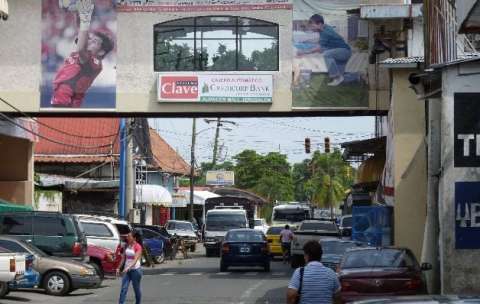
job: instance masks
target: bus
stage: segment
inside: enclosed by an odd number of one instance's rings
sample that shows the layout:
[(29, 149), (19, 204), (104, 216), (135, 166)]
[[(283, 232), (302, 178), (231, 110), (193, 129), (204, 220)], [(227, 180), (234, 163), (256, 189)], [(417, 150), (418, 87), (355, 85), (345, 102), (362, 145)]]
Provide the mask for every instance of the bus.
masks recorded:
[(311, 219), (312, 215), (311, 212), (312, 212), (311, 208), (308, 204), (296, 202), (289, 202), (287, 203), (282, 203), (275, 206), (273, 208), (271, 220), (271, 226), (282, 226), (287, 224), (293, 228), (297, 228), (302, 221), (307, 219)]

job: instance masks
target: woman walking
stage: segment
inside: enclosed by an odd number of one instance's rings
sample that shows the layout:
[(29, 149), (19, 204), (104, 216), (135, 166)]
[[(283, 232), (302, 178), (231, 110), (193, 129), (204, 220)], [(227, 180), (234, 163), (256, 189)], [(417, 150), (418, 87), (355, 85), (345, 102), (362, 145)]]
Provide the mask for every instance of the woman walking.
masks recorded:
[[(124, 304), (126, 299), (127, 293), (131, 281), (135, 294), (136, 304), (141, 304), (141, 291), (140, 284), (142, 276), (141, 261), (142, 251), (142, 247), (135, 239), (135, 238), (131, 232), (127, 236), (127, 245), (125, 249), (125, 259), (124, 268), (121, 273), (122, 277), (121, 291), (120, 294), (119, 304)], [(117, 270), (117, 273), (120, 273), (120, 270)]]

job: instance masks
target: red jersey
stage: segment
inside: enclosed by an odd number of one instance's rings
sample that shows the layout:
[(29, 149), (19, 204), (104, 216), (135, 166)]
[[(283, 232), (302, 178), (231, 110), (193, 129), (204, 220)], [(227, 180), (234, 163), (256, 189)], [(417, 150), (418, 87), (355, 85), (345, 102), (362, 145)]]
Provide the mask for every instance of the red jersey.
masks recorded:
[(86, 53), (86, 61), (82, 64), (80, 60), (80, 56), (79, 52), (73, 52), (70, 56), (65, 59), (64, 63), (57, 72), (53, 84), (54, 91), (51, 102), (51, 105), (80, 107), (82, 101), (85, 95), (85, 93), (89, 88), (102, 69), (102, 62), (89, 52)]

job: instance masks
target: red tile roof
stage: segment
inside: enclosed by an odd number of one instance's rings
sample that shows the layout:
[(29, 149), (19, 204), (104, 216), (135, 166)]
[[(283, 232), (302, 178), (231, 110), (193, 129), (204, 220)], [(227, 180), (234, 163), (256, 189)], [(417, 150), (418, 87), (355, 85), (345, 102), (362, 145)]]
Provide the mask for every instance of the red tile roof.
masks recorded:
[(150, 138), (153, 157), (155, 164), (165, 172), (184, 175), (190, 175), (190, 167), (182, 157), (158, 134), (156, 130), (150, 128)]
[(118, 135), (120, 119), (116, 118), (39, 118), (38, 121), (39, 134), (43, 137), (50, 139), (51, 141), (41, 137), (35, 147), (35, 162), (41, 162), (83, 163), (92, 163), (103, 162), (113, 156), (119, 156), (119, 144)]

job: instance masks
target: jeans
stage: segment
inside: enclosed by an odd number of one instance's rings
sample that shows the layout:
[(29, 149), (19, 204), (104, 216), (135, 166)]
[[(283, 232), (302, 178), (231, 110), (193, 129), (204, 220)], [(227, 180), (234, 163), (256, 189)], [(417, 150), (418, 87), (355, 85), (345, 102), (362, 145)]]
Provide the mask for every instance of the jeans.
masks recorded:
[(351, 50), (346, 48), (337, 48), (335, 49), (331, 49), (323, 51), (324, 58), (328, 71), (329, 77), (334, 78), (345, 75), (346, 66), (352, 54)]
[(124, 304), (126, 299), (127, 294), (130, 282), (131, 280), (134, 291), (136, 300), (135, 303), (138, 304), (142, 303), (141, 302), (141, 291), (140, 284), (142, 276), (142, 271), (140, 267), (139, 269), (137, 269), (129, 270), (122, 278), (121, 290), (120, 295), (119, 304)]

